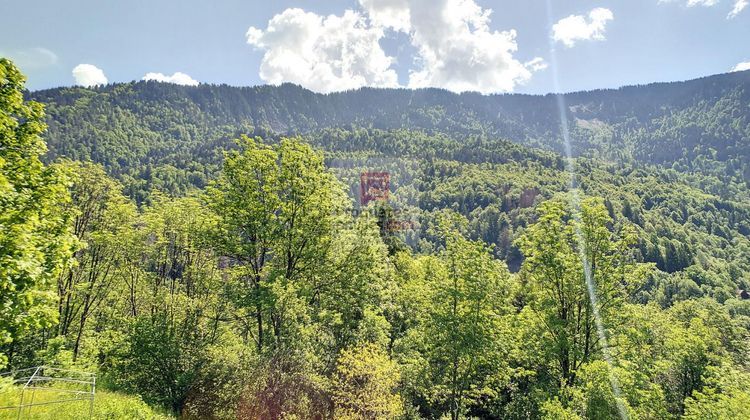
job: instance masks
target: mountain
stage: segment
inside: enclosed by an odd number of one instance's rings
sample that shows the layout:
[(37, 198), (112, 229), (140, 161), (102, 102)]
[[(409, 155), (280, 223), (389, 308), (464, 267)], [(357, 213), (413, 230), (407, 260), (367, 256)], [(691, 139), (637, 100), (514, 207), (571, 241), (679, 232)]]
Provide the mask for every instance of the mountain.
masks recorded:
[[(569, 121), (572, 150), (578, 158), (579, 183), (585, 193), (606, 197), (611, 215), (633, 220), (641, 231), (640, 259), (656, 263), (663, 272), (683, 274), (676, 282), (687, 281), (691, 284), (660, 291), (668, 295), (689, 293), (730, 295), (747, 281), (741, 273), (750, 272), (750, 257), (743, 251), (750, 241), (750, 158), (750, 71), (712, 76), (684, 82), (663, 83), (557, 95), (502, 95), (456, 94), (437, 89), (366, 89), (321, 95), (294, 85), (239, 87), (205, 85), (191, 87), (151, 82), (137, 82), (92, 88), (60, 88), (30, 93), (30, 97), (47, 105), (49, 160), (61, 157), (98, 162), (125, 185), (125, 192), (138, 202), (147, 201), (153, 188), (179, 195), (204, 186), (219, 170), (222, 154), (240, 134), (257, 135), (274, 140), (281, 135), (299, 135), (326, 152), (327, 161), (356, 197), (361, 170), (387, 168), (394, 176), (394, 197), (407, 207), (426, 213), (452, 207), (469, 218), (472, 236), (494, 245), (496, 255), (505, 259), (513, 270), (520, 266), (521, 256), (513, 242), (534, 219), (533, 205), (568, 189), (560, 130), (560, 105)], [(695, 265), (694, 272), (682, 271)]]
[[(23, 91), (23, 76), (9, 60), (0, 59), (5, 82), (0, 92), (0, 121), (5, 126), (0, 147), (1, 214), (0, 271), (8, 301), (1, 326), (0, 363), (12, 370), (37, 364), (95, 371), (104, 390), (128, 393), (178, 418), (441, 418), (454, 418), (711, 418), (741, 418), (750, 399), (748, 358), (750, 318), (750, 186), (748, 182), (748, 73), (734, 73), (685, 82), (548, 96), (455, 94), (438, 90), (361, 90), (321, 96), (293, 85), (274, 87), (182, 86), (140, 82), (88, 89), (66, 88), (30, 93)], [(560, 126), (570, 126), (570, 142), (563, 144)], [(47, 105), (46, 117), (38, 103), (23, 102), (24, 94)], [(364, 194), (389, 198), (362, 204)]]
[[(559, 103), (564, 104), (566, 117), (570, 121), (574, 154), (595, 153), (610, 158), (631, 157), (644, 162), (667, 163), (704, 156), (723, 161), (732, 161), (748, 151), (750, 132), (748, 109), (750, 101), (750, 71), (717, 75), (684, 82), (658, 83), (617, 89), (542, 96), (510, 94), (485, 96), (474, 93), (456, 94), (437, 89), (406, 90), (369, 88), (330, 94), (318, 94), (294, 85), (243, 87), (204, 85), (194, 87), (148, 82), (110, 85), (94, 89), (62, 88), (33, 92), (30, 97), (48, 105), (51, 153), (93, 158), (117, 166), (108, 148), (122, 146), (127, 154), (139, 158), (174, 147), (194, 147), (226, 137), (227, 131), (240, 132), (306, 133), (324, 128), (355, 125), (387, 130), (401, 128), (442, 132), (454, 135), (479, 135), (562, 152)], [(97, 138), (103, 131), (117, 136), (104, 142)]]

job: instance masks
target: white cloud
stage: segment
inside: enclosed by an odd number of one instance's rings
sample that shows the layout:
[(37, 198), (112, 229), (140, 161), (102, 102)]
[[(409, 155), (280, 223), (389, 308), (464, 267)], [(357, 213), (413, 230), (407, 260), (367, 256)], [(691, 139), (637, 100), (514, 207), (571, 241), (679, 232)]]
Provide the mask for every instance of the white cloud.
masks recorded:
[(247, 42), (264, 51), (259, 74), (264, 81), (275, 84), (287, 81), (297, 83), (316, 91), (327, 92), (367, 86), (394, 87), (399, 85), (396, 71), (391, 67), (395, 60), (384, 52), (379, 43), (390, 30), (406, 33), (417, 54), (409, 72), (408, 86), (412, 88), (427, 87), (439, 87), (455, 91), (476, 91), (487, 93), (512, 91), (516, 86), (529, 80), (533, 72), (547, 68), (544, 59), (537, 57), (523, 64), (515, 56), (517, 47), (515, 30), (493, 31), (489, 29), (491, 10), (482, 8), (472, 0), (359, 0), (362, 11), (346, 10), (342, 16), (332, 15), (325, 17), (298, 9), (288, 9), (272, 18), (265, 31), (251, 26), (246, 33)]
[(523, 64), (528, 69), (533, 72), (540, 71), (545, 69), (549, 66), (548, 65), (544, 59), (540, 57), (535, 57), (535, 58)]
[(558, 21), (552, 28), (552, 36), (555, 41), (561, 42), (567, 47), (573, 47), (577, 41), (586, 40), (605, 40), (605, 33), (607, 22), (614, 19), (614, 15), (609, 9), (603, 8), (595, 8), (588, 13), (588, 19), (582, 15), (571, 15)]
[(736, 0), (734, 4), (733, 9), (728, 15), (727, 18), (730, 19), (735, 17), (749, 5), (750, 3), (748, 0)]
[[(700, 6), (707, 7), (711, 7), (719, 4), (721, 0), (658, 0), (659, 3), (684, 3), (685, 6), (690, 7)], [(727, 19), (731, 19), (736, 17), (740, 13), (750, 4), (750, 0), (734, 0), (732, 10), (727, 14)]]
[(730, 70), (733, 72), (750, 70), (750, 61), (746, 61), (748, 62), (741, 62), (739, 63)]
[(95, 66), (90, 64), (79, 64), (72, 70), (72, 74), (75, 79), (77, 85), (88, 87), (99, 85), (107, 84), (108, 81), (102, 70)]
[(690, 7), (699, 6), (710, 7), (716, 5), (721, 0), (688, 0), (687, 2), (687, 6)]
[(58, 63), (58, 56), (52, 51), (48, 49), (39, 47), (7, 51), (0, 51), (0, 56), (10, 58), (17, 66), (23, 70), (35, 69), (42, 68), (54, 65)]
[(359, 0), (360, 5), (366, 11), (369, 18), (374, 25), (389, 28), (398, 31), (408, 32), (410, 26), (411, 14), (408, 0)]
[(353, 89), (366, 86), (394, 87), (398, 85), (397, 74), (390, 67), (394, 59), (387, 55), (379, 45), (379, 41), (383, 36), (383, 28), (370, 25), (360, 13), (348, 9), (342, 16), (332, 15), (325, 17), (293, 7), (275, 16), (269, 21), (266, 30), (250, 27), (246, 34), (247, 43), (265, 51), (260, 68), (260, 76), (264, 81), (274, 84), (293, 82), (319, 92)]
[(688, 7), (701, 6), (706, 7), (710, 7), (718, 4), (721, 0), (658, 0), (658, 3), (684, 3)]
[(188, 75), (184, 73), (180, 72), (176, 72), (170, 76), (160, 73), (149, 72), (141, 79), (146, 81), (151, 80), (160, 82), (171, 83), (182, 85), (196, 86), (200, 83), (195, 80)]
[(412, 88), (427, 87), (439, 87), (458, 92), (463, 91), (477, 91), (483, 93), (506, 92), (512, 91), (519, 84), (527, 82), (532, 76), (533, 67), (539, 69), (541, 59), (532, 62), (530, 69), (513, 56), (517, 51), (516, 30), (494, 31), (489, 28), (491, 10), (482, 8), (472, 0), (408, 0), (410, 15), (410, 35), (412, 44), (418, 51), (417, 68), (410, 71), (408, 86)]

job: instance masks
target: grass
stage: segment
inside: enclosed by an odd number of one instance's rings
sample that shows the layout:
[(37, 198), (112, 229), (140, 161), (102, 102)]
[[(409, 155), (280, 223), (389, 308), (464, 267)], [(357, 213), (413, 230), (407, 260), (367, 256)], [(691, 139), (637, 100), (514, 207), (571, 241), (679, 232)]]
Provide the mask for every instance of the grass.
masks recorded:
[[(137, 396), (105, 391), (97, 391), (94, 399), (92, 419), (173, 419), (173, 417), (149, 406)], [(21, 419), (51, 419), (60, 420), (89, 418), (90, 400), (79, 400), (24, 408), (21, 414)], [(10, 387), (0, 391), (0, 407), (13, 406), (17, 407), (21, 399), (21, 389), (17, 387)], [(67, 393), (53, 390), (37, 390), (34, 394), (34, 403), (50, 402), (58, 400), (71, 399), (71, 395)], [(18, 419), (18, 408), (11, 409), (0, 409), (0, 419)], [(31, 399), (31, 392), (27, 390), (24, 396), (24, 400), (27, 404)]]

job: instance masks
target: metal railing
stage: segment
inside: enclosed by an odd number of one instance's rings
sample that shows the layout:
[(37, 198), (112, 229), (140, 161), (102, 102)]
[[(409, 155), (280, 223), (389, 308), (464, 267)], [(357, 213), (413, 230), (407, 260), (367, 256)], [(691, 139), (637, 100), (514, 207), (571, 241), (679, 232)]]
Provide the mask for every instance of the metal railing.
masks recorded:
[[(13, 385), (12, 391), (20, 393), (17, 405), (0, 406), (0, 414), (5, 410), (16, 410), (16, 418), (21, 419), (25, 414), (30, 416), (32, 408), (42, 406), (88, 401), (89, 418), (93, 418), (93, 410), (96, 387), (96, 374), (66, 369), (62, 369), (45, 366), (38, 366), (0, 374), (0, 377), (10, 379)], [(41, 401), (35, 401), (38, 392), (45, 393), (45, 398)]]

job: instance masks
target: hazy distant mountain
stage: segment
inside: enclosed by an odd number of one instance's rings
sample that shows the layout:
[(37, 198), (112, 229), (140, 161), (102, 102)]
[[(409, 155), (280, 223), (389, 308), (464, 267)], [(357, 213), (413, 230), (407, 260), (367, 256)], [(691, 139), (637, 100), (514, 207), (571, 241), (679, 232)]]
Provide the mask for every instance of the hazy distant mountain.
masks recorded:
[[(65, 155), (101, 161), (116, 169), (123, 159), (151, 160), (155, 156), (204, 147), (226, 137), (228, 133), (252, 132), (301, 133), (337, 126), (371, 127), (386, 130), (400, 128), (446, 133), (453, 136), (478, 135), (562, 151), (559, 104), (563, 104), (570, 125), (574, 154), (592, 153), (615, 159), (630, 157), (643, 161), (671, 164), (686, 157), (704, 156), (723, 161), (733, 161), (747, 155), (750, 145), (750, 71), (711, 76), (684, 82), (658, 83), (617, 89), (542, 96), (513, 94), (484, 96), (474, 93), (456, 94), (437, 89), (366, 89), (329, 94), (318, 94), (295, 85), (244, 87), (205, 85), (194, 87), (148, 82), (110, 85), (96, 89), (62, 88), (33, 92), (30, 96), (46, 104), (50, 126), (48, 139), (52, 155)], [(732, 164), (747, 165), (738, 161)]]

